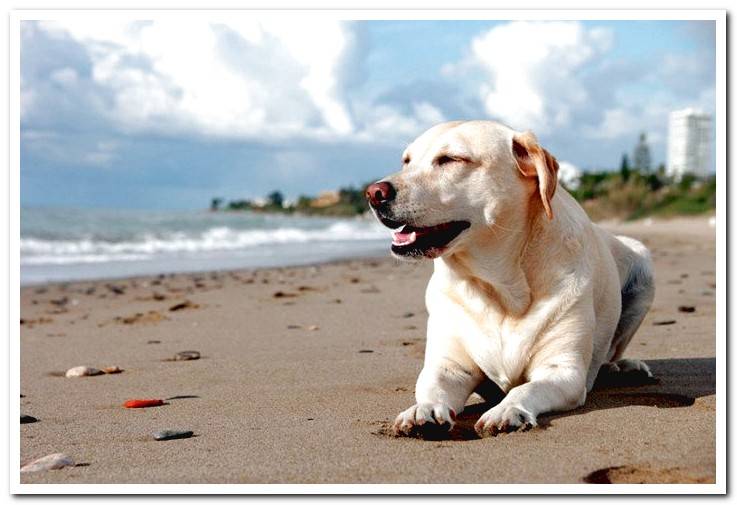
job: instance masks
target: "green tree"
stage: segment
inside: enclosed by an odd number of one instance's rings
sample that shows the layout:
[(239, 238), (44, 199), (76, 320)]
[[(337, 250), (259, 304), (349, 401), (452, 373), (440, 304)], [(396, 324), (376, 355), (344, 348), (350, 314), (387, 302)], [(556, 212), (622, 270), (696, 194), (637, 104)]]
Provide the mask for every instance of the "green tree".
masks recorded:
[(620, 166), (620, 173), (622, 180), (626, 182), (629, 178), (630, 173), (630, 169), (628, 157), (626, 153), (623, 153)]
[(221, 208), (220, 207), (223, 202), (223, 198), (217, 197), (211, 199), (210, 210), (213, 211), (217, 211)]
[(272, 192), (267, 195), (267, 202), (270, 207), (282, 208), (284, 200), (281, 192), (277, 190)]

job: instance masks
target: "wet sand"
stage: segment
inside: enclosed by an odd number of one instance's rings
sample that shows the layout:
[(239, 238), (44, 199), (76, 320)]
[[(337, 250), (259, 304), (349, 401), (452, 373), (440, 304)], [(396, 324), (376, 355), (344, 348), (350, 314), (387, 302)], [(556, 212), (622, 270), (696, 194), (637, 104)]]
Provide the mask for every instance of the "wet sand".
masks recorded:
[[(20, 427), (22, 463), (59, 451), (71, 456), (78, 466), (21, 476), (22, 483), (543, 483), (626, 482), (707, 483), (715, 480), (715, 425), (716, 421), (715, 232), (704, 217), (665, 222), (606, 224), (608, 228), (643, 240), (652, 250), (656, 266), (657, 290), (654, 305), (625, 355), (646, 360), (659, 382), (650, 384), (602, 379), (583, 407), (571, 412), (542, 416), (539, 429), (478, 440), (472, 425), (489, 406), (474, 396), (449, 440), (427, 440), (392, 437), (389, 428), (396, 414), (412, 404), (414, 383), (422, 364), (426, 316), (423, 295), (432, 263), (407, 264), (387, 258), (359, 260), (307, 267), (179, 275), (33, 286), (21, 290), (21, 412), (40, 420)], [(123, 373), (77, 378), (58, 376), (77, 365), (122, 367)], [(131, 398), (171, 398), (162, 406), (143, 409), (124, 409), (121, 404)], [(166, 429), (193, 430), (192, 439), (154, 441), (152, 433)], [(199, 350), (200, 360), (170, 361), (178, 351)], [(693, 312), (681, 312), (679, 306), (695, 307)]]

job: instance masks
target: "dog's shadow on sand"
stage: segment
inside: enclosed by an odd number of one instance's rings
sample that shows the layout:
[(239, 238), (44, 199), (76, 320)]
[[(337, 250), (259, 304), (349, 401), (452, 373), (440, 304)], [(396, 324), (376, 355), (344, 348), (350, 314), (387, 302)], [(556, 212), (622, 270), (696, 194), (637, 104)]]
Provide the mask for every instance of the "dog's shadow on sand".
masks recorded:
[[(649, 406), (659, 408), (677, 408), (692, 406), (697, 398), (715, 394), (716, 368), (716, 358), (681, 358), (673, 359), (645, 360), (655, 377), (651, 378), (640, 372), (614, 373), (602, 370), (597, 377), (594, 387), (588, 395), (584, 405), (572, 411), (542, 415), (538, 419), (539, 429), (548, 429), (553, 425), (555, 420), (569, 416), (582, 415), (592, 411), (632, 406)], [(481, 415), (503, 399), (504, 395), (495, 385), (486, 384), (483, 393), (485, 402), (468, 405), (458, 417), (456, 425), (451, 432), (425, 433), (422, 438), (432, 440), (475, 440), (479, 438), (474, 429), (474, 425)]]

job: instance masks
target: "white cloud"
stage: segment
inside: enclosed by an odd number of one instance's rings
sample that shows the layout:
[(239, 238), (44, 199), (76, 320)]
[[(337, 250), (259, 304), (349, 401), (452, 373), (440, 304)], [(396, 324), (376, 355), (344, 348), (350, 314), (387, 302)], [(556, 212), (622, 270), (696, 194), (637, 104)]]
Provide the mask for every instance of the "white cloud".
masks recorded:
[(484, 70), (489, 81), (481, 86), (480, 94), (487, 113), (518, 129), (532, 129), (543, 134), (569, 124), (574, 109), (584, 107), (588, 98), (586, 90), (580, 82), (576, 72), (606, 51), (611, 46), (611, 34), (608, 30), (600, 28), (587, 29), (579, 22), (533, 22), (519, 21), (496, 26), (473, 40), (471, 44), (472, 62)]
[(50, 76), (51, 80), (63, 86), (72, 86), (76, 83), (78, 79), (78, 75), (76, 70), (72, 68), (68, 67), (63, 67), (52, 72)]
[(604, 111), (602, 122), (596, 127), (587, 129), (586, 132), (588, 137), (603, 139), (614, 139), (626, 134), (631, 134), (633, 127), (633, 123), (635, 119), (629, 111), (623, 108), (612, 108)]
[(96, 144), (94, 149), (88, 152), (83, 153), (80, 163), (84, 165), (99, 166), (108, 166), (115, 159), (118, 146), (117, 142), (113, 141), (101, 141)]
[(578, 167), (571, 163), (566, 161), (559, 161), (558, 179), (568, 188), (575, 189), (580, 185), (580, 178), (583, 172)]
[(385, 104), (378, 105), (371, 103), (355, 104), (354, 108), (366, 125), (354, 136), (358, 140), (401, 144), (411, 141), (414, 137), (438, 123), (443, 122), (447, 120), (439, 109), (427, 102), (417, 102), (411, 104), (412, 114), (405, 114), (393, 107)]
[(21, 75), (20, 82), (20, 101), (19, 108), (20, 118), (22, 122), (27, 116), (30, 109), (34, 106), (36, 97), (34, 90), (28, 85), (27, 80), (24, 80)]
[[(85, 18), (67, 21), (39, 23), (39, 27), (52, 37), (59, 38), (68, 35), (87, 49), (92, 62), (92, 76), (96, 84), (113, 93), (114, 107), (108, 112), (111, 119), (130, 130), (169, 130), (173, 128), (206, 135), (233, 137), (278, 137), (302, 133), (308, 136), (347, 135), (353, 131), (353, 123), (347, 108), (340, 98), (341, 67), (350, 52), (353, 38), (349, 25), (338, 21), (314, 20), (310, 24), (292, 17), (259, 22), (235, 20), (231, 23), (214, 24), (179, 18), (165, 21), (128, 23)], [(68, 70), (61, 70), (53, 79), (69, 84), (74, 78)]]
[(589, 138), (605, 140), (629, 139), (633, 146), (640, 132), (646, 132), (649, 144), (662, 144), (666, 140), (668, 119), (670, 112), (693, 104), (687, 101), (675, 101), (669, 96), (650, 96), (647, 103), (641, 103), (640, 100), (633, 99), (622, 101), (604, 111), (601, 123), (596, 126), (588, 126), (582, 129), (582, 134)]
[[(99, 113), (126, 132), (154, 132), (165, 135), (193, 134), (201, 136), (261, 140), (301, 138), (333, 142), (342, 140), (383, 141), (389, 129), (395, 138), (412, 136), (444, 119), (442, 114), (433, 104), (418, 102), (406, 113), (353, 96), (347, 97), (346, 84), (351, 78), (349, 65), (362, 61), (356, 57), (357, 35), (354, 24), (317, 17), (305, 23), (304, 17), (255, 18), (237, 15), (224, 23), (208, 23), (185, 17), (151, 22), (129, 22), (83, 17), (57, 22), (39, 22), (38, 28), (57, 41), (69, 37), (84, 47), (91, 61), (91, 78), (96, 87), (112, 97), (112, 108), (103, 100), (87, 99), (99, 107)], [(52, 80), (69, 88), (80, 79), (75, 69), (65, 67), (55, 70), (50, 76)], [(23, 109), (28, 110), (34, 103), (32, 85), (24, 86)]]
[(426, 123), (428, 127), (438, 123), (446, 121), (446, 120), (441, 111), (431, 104), (426, 102), (421, 102), (413, 104), (413, 111), (419, 122)]

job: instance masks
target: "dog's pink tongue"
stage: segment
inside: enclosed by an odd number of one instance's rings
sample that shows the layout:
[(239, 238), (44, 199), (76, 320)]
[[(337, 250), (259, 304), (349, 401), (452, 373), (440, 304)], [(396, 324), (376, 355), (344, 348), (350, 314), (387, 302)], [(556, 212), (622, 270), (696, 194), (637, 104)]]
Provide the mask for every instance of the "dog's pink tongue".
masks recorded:
[(401, 230), (395, 231), (392, 234), (392, 243), (399, 246), (406, 245), (413, 243), (416, 239), (417, 235), (415, 231), (407, 231), (408, 227), (404, 226)]

